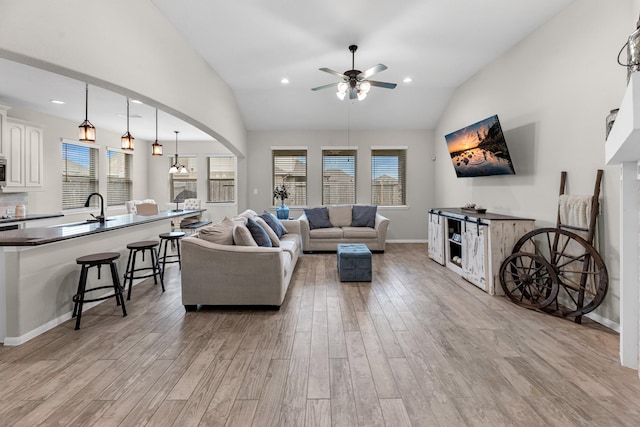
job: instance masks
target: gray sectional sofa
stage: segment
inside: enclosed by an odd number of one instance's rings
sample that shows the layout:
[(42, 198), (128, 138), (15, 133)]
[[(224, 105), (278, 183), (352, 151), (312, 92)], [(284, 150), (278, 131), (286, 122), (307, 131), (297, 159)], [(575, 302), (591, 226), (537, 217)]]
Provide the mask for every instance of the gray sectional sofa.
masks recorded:
[[(371, 251), (384, 252), (387, 232), (390, 220), (378, 213), (376, 206), (362, 205), (331, 205), (310, 209), (305, 209), (304, 213), (299, 217), (303, 253), (309, 253), (315, 251), (336, 251), (339, 243), (364, 243)], [(323, 210), (326, 210), (326, 217)]]

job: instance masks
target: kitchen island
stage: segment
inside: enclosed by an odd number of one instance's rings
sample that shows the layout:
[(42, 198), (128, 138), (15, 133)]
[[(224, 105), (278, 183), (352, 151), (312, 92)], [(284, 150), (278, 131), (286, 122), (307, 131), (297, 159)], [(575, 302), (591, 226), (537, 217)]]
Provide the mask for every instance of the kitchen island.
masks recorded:
[[(157, 240), (160, 233), (171, 231), (171, 218), (198, 214), (204, 210), (182, 210), (178, 211), (162, 211), (155, 215), (146, 216), (131, 214), (110, 217), (103, 223), (94, 220), (90, 220), (48, 227), (27, 228), (0, 232), (0, 340), (6, 345), (19, 345), (71, 318), (73, 306), (72, 297), (76, 292), (81, 268), (75, 262), (77, 257), (100, 252), (119, 252), (121, 256), (117, 263), (118, 271), (121, 277), (125, 270), (128, 253), (126, 244), (142, 240)], [(92, 285), (109, 285), (111, 278), (109, 274), (101, 274), (101, 280), (97, 279), (97, 269), (91, 269), (88, 281)], [(126, 317), (120, 320), (126, 323)], [(92, 306), (87, 304), (86, 309)]]

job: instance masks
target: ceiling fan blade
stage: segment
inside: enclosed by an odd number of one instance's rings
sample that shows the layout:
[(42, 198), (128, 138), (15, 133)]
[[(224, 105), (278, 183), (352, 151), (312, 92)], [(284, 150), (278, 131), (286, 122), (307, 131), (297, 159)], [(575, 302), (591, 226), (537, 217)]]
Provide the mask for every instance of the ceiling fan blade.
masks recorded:
[(394, 83), (383, 82), (368, 80), (368, 82), (372, 85), (370, 86), (375, 86), (389, 89), (393, 89), (398, 85)]
[(357, 79), (360, 80), (366, 79), (371, 76), (382, 71), (386, 70), (387, 68), (388, 67), (383, 64), (378, 64), (358, 74)]
[(351, 99), (352, 100), (357, 98), (357, 90), (355, 88), (351, 88), (349, 91), (349, 99)]
[(337, 87), (339, 83), (340, 82), (335, 82), (337, 83), (332, 83), (324, 85), (317, 87), (312, 88), (311, 90), (315, 91), (332, 87)]
[(319, 70), (323, 71), (328, 73), (339, 77), (344, 79), (348, 78), (346, 76), (338, 72), (328, 68), (326, 68), (322, 67), (324, 68), (319, 68)]

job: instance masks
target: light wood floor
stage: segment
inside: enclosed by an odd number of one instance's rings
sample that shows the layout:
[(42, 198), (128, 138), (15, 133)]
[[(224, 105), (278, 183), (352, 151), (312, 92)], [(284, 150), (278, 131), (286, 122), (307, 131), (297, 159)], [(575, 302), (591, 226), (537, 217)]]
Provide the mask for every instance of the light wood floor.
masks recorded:
[(635, 372), (618, 365), (619, 335), (588, 320), (582, 325), (522, 309), (500, 297), (491, 297), (427, 258), (425, 244), (388, 244), (386, 254), (374, 254), (374, 279), (372, 283), (339, 283), (333, 253), (301, 256), (284, 304), (279, 311), (218, 310), (207, 308), (187, 313), (181, 305), (179, 275), (176, 265), (167, 270), (167, 292), (163, 294), (150, 278), (134, 288), (126, 319), (122, 317), (113, 299), (85, 312), (80, 332), (70, 321), (18, 347), (0, 347), (0, 426), (70, 425), (131, 426), (268, 426), (500, 426), (640, 426), (640, 381)]

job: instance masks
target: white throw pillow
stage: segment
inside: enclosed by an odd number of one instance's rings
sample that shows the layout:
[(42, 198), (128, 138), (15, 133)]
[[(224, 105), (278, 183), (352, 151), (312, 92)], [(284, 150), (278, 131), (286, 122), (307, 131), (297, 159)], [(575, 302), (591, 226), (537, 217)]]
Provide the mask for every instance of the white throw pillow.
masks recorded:
[(271, 240), (272, 244), (272, 247), (280, 247), (280, 241), (277, 235), (273, 229), (264, 221), (264, 219), (259, 216), (257, 216), (253, 218), (255, 222), (261, 226), (264, 229)]
[(344, 227), (351, 226), (352, 218), (352, 205), (336, 205), (334, 206), (328, 206), (329, 217), (331, 222), (332, 226), (337, 227)]
[(233, 238), (235, 245), (242, 246), (253, 246), (257, 247), (258, 246), (252, 236), (250, 231), (244, 223), (235, 222), (233, 229)]

